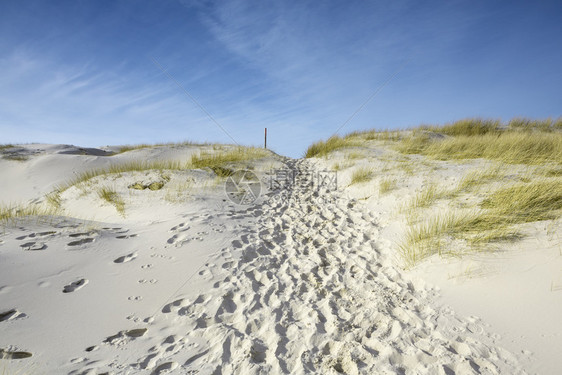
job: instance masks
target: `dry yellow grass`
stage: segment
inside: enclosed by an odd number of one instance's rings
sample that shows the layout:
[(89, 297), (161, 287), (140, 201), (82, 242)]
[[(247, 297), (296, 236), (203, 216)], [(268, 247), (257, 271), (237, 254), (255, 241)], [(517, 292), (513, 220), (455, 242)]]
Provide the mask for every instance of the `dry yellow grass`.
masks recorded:
[(385, 194), (393, 190), (397, 187), (397, 183), (396, 179), (390, 178), (385, 178), (380, 181), (379, 186), (379, 194)]
[(371, 180), (372, 179), (374, 174), (372, 168), (362, 167), (354, 171), (353, 171), (350, 185), (356, 184), (359, 183), (363, 183)]
[(102, 187), (97, 190), (97, 193), (100, 198), (114, 206), (119, 214), (125, 218), (125, 203), (120, 195), (113, 189), (106, 187)]

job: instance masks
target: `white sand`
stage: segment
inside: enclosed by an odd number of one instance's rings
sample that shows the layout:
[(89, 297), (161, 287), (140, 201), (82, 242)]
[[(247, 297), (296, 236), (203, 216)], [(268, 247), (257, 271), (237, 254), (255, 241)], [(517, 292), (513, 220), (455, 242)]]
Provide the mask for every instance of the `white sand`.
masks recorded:
[[(277, 191), (267, 191), (254, 205), (240, 206), (227, 201), (222, 185), (214, 185), (212, 171), (171, 171), (162, 191), (128, 189), (133, 182), (150, 183), (163, 177), (158, 173), (131, 173), (93, 180), (88, 189), (71, 188), (61, 195), (66, 217), (54, 218), (48, 222), (24, 221), (7, 227), (0, 237), (0, 315), (0, 349), (14, 357), (32, 353), (32, 357), (0, 361), (10, 372), (22, 369), (31, 373), (114, 374), (146, 373), (253, 374), (285, 373), (410, 374), (485, 374), (554, 373), (561, 363), (555, 352), (561, 345), (560, 328), (561, 258), (559, 250), (545, 237), (539, 249), (531, 238), (517, 245), (518, 250), (456, 261), (433, 258), (412, 271), (402, 272), (395, 248), (404, 227), (395, 213), (399, 204), (419, 188), (422, 177), (397, 175), (403, 186), (381, 198), (375, 190), (376, 183), (346, 187), (350, 171), (339, 173), (339, 191), (309, 190), (293, 186), (284, 190), (285, 200)], [(27, 145), (22, 152), (38, 151), (24, 162), (0, 160), (0, 195), (2, 202), (42, 202), (44, 195), (81, 171), (130, 160), (186, 160), (191, 154), (209, 146), (166, 147), (138, 150), (115, 156), (82, 155), (72, 146)], [(253, 165), (268, 187), (266, 170), (282, 164), (302, 173), (324, 169), (345, 158), (336, 154), (332, 160), (297, 161), (273, 157)], [(124, 197), (127, 212), (125, 218), (94, 192), (99, 186), (110, 186)], [(381, 150), (371, 149), (362, 163), (383, 165)], [(443, 169), (443, 173), (458, 177), (466, 167), (460, 164)]]

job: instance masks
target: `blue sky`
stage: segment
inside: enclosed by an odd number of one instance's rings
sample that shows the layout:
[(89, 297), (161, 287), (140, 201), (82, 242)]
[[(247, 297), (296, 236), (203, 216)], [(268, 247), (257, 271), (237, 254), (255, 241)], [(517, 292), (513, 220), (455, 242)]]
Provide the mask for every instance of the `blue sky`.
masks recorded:
[(232, 143), (231, 139), (184, 93), (185, 88), (239, 144), (262, 145), (264, 127), (268, 127), (268, 144), (279, 153), (298, 158), (311, 142), (331, 136), (373, 93), (378, 92), (339, 133), (362, 129), (394, 129), (477, 116), (507, 119), (517, 116), (540, 118), (562, 116), (562, 27), (560, 2), (489, 1), (282, 1), (130, 0), (116, 1), (94, 0), (54, 1), (2, 0), (0, 6), (0, 143), (29, 142), (66, 143), (90, 146), (190, 140)]

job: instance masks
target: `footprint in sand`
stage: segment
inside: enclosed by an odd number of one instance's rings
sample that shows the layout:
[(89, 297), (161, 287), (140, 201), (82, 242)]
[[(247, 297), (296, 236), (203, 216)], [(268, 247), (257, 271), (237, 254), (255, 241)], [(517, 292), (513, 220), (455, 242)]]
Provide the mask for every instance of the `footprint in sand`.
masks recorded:
[(179, 363), (171, 361), (173, 362), (166, 362), (162, 364), (158, 365), (152, 374), (157, 375), (159, 375), (167, 373), (172, 371), (179, 367)]
[(137, 253), (130, 253), (130, 254), (119, 257), (113, 261), (115, 262), (113, 263), (125, 263), (129, 262), (133, 260), (137, 257)]
[(47, 248), (47, 246), (45, 243), (33, 242), (28, 242), (26, 243), (20, 245), (20, 246), (23, 250), (30, 251), (34, 251), (43, 250)]
[(147, 332), (148, 328), (140, 328), (138, 329), (134, 329), (121, 331), (116, 334), (112, 336), (107, 337), (103, 342), (112, 345), (118, 345), (123, 343), (127, 341), (132, 338), (133, 339), (144, 336), (143, 335)]
[(191, 228), (186, 224), (188, 223), (181, 223), (175, 226), (170, 229), (171, 233), (173, 231), (181, 231), (179, 232), (185, 231)]
[(14, 320), (23, 318), (27, 317), (27, 315), (18, 311), (17, 309), (11, 309), (9, 310), (4, 312), (0, 312), (0, 322)]
[(21, 236), (16, 238), (16, 240), (23, 240), (29, 238), (42, 237), (51, 236), (57, 233), (56, 231), (45, 231), (47, 232), (32, 233), (28, 235)]
[(137, 237), (137, 234), (131, 234), (129, 235), (121, 235), (115, 237), (118, 239), (125, 239)]
[(89, 232), (85, 232), (75, 233), (69, 234), (69, 237), (73, 238), (89, 236), (94, 234), (96, 232), (92, 232), (93, 231)]
[(72, 241), (67, 244), (67, 246), (79, 246), (88, 243), (92, 243), (96, 239), (89, 237), (88, 238), (84, 238), (76, 241)]
[(23, 359), (28, 358), (32, 356), (32, 353), (20, 351), (12, 351), (1, 349), (0, 350), (0, 358), (3, 359)]
[(89, 280), (85, 279), (80, 279), (65, 286), (63, 290), (63, 293), (70, 293), (80, 289), (89, 283)]
[(177, 247), (180, 247), (184, 243), (189, 241), (190, 240), (188, 236), (185, 234), (176, 234), (167, 240), (168, 245), (169, 244), (173, 244)]

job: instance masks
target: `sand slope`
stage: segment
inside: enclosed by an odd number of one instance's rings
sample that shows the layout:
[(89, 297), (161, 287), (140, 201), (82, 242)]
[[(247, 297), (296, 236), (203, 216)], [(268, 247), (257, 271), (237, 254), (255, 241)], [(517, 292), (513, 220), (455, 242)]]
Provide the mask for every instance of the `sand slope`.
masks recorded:
[[(496, 334), (488, 331), (487, 323), (474, 316), (460, 316), (448, 307), (438, 304), (436, 290), (405, 274), (397, 265), (390, 241), (381, 234), (380, 213), (338, 191), (305, 188), (305, 180), (299, 179), (281, 191), (268, 190), (253, 206), (238, 206), (226, 200), (220, 186), (179, 205), (169, 203), (151, 217), (153, 206), (148, 199), (143, 219), (142, 204), (133, 209), (133, 218), (121, 221), (116, 214), (108, 223), (56, 218), (48, 223), (27, 222), (6, 229), (0, 238), (0, 346), (5, 356), (17, 358), (32, 354), (30, 358), (9, 360), (10, 368), (32, 368), (34, 373), (101, 374), (163, 373), (236, 374), (304, 373), (389, 374), (522, 374), (530, 356), (504, 350)], [(301, 177), (324, 168), (310, 161), (284, 159), (285, 166)]]

